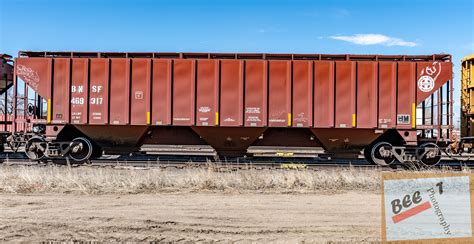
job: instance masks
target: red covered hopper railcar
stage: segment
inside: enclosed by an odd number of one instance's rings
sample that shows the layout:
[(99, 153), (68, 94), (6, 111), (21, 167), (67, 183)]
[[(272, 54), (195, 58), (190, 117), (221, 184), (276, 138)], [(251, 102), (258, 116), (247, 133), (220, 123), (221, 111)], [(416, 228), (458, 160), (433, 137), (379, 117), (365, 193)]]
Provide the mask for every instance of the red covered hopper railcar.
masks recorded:
[[(34, 160), (49, 157), (70, 157), (77, 161), (83, 161), (106, 152), (130, 152), (139, 150), (150, 153), (165, 154), (215, 154), (221, 156), (262, 156), (317, 157), (323, 154), (333, 155), (356, 156), (363, 150), (367, 160), (383, 165), (415, 158), (426, 164), (436, 164), (440, 157), (440, 147), (450, 141), (452, 126), (452, 57), (446, 54), (419, 56), (287, 54), (153, 53), (25, 52), (20, 52), (14, 63), (16, 96), (19, 82), (26, 83), (23, 99), (24, 119), (14, 121), (11, 129), (16, 133), (9, 139), (18, 142), (25, 142), (27, 155)], [(14, 113), (18, 113), (18, 101), (16, 97)]]

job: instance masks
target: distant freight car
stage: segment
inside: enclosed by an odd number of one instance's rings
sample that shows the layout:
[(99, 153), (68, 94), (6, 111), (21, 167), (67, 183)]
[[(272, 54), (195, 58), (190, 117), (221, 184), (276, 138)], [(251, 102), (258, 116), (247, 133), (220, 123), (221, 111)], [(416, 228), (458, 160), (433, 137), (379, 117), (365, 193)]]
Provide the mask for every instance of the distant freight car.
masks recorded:
[(461, 129), (461, 137), (458, 143), (457, 147), (455, 147), (453, 151), (459, 154), (466, 153), (473, 153), (474, 151), (474, 108), (474, 53), (465, 57), (461, 61)]
[(474, 54), (472, 54), (463, 58), (461, 62), (461, 136), (466, 137), (473, 137), (474, 135), (474, 80)]
[[(383, 165), (398, 161), (418, 161), (430, 165), (438, 163), (441, 157), (441, 148), (451, 141), (452, 121), (452, 70), (451, 56), (444, 54), (420, 56), (392, 55), (358, 55), (207, 53), (121, 53), (37, 52), (23, 51), (15, 61), (15, 116), (24, 115), (24, 119), (14, 121), (13, 134), (8, 140), (15, 145), (25, 143), (26, 153), (32, 160), (47, 157), (69, 157), (77, 161), (83, 161), (106, 152), (131, 152), (140, 150), (148, 153), (197, 154), (216, 154), (221, 157), (250, 155), (254, 156), (317, 157), (322, 155), (357, 156), (362, 150), (369, 161)], [(21, 80), (27, 84), (23, 98), (24, 104), (18, 110), (18, 85)]]

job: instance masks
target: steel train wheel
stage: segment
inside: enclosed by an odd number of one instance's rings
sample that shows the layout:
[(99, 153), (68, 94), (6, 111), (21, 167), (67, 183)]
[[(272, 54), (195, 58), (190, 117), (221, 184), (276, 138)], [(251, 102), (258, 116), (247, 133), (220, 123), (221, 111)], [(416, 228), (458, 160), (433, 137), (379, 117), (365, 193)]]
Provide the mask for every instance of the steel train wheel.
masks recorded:
[(91, 156), (93, 151), (93, 147), (91, 142), (87, 139), (83, 137), (79, 137), (74, 139), (73, 138), (71, 148), (68, 154), (70, 154), (68, 156), (73, 160), (77, 162), (84, 162), (90, 159)]
[(440, 162), (441, 158), (441, 151), (439, 147), (439, 146), (434, 143), (425, 143), (421, 145), (416, 149), (416, 155), (419, 162), (420, 163), (426, 166), (434, 166), (438, 164)]
[(35, 160), (36, 161), (43, 159), (45, 156), (44, 151), (45, 153), (46, 147), (47, 147), (46, 142), (43, 138), (39, 137), (33, 137), (29, 139), (25, 145), (25, 153), (27, 157), (31, 160)]
[(387, 166), (391, 164), (395, 161), (395, 158), (392, 152), (392, 146), (390, 143), (381, 141), (377, 143), (371, 147), (370, 154), (370, 160), (374, 163), (381, 166)]

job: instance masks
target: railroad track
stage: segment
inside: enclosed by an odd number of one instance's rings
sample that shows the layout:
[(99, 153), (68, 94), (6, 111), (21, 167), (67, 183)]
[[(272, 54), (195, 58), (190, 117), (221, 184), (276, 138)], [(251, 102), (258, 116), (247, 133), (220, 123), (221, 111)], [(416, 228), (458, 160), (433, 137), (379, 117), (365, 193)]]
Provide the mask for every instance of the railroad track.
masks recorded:
[(110, 155), (97, 159), (91, 160), (87, 163), (81, 164), (74, 164), (65, 160), (49, 160), (41, 162), (32, 161), (26, 158), (16, 155), (12, 157), (3, 155), (0, 158), (2, 165), (23, 165), (36, 166), (53, 164), (58, 165), (84, 166), (105, 167), (144, 167), (167, 168), (171, 167), (176, 168), (220, 167), (239, 169), (247, 169), (254, 168), (258, 169), (275, 168), (298, 169), (307, 168), (309, 169), (325, 167), (355, 167), (378, 168), (383, 168), (378, 166), (369, 164), (363, 160), (344, 160), (319, 162), (311, 161), (306, 159), (286, 160), (238, 159), (233, 159), (214, 161), (204, 157), (169, 157), (163, 158), (143, 157), (135, 158), (131, 157)]
[[(212, 167), (219, 169), (235, 170), (242, 169), (303, 169), (316, 170), (324, 168), (338, 168), (349, 167), (371, 169), (386, 171), (409, 169), (419, 169), (415, 166), (411, 167), (406, 165), (396, 164), (389, 167), (384, 167), (368, 163), (365, 159), (344, 159), (318, 160), (305, 158), (301, 159), (287, 158), (232, 158), (216, 161), (208, 157), (170, 156), (161, 157), (142, 155), (105, 155), (98, 159), (91, 160), (87, 163), (81, 164), (74, 164), (70, 161), (66, 160), (48, 160), (40, 162), (28, 160), (23, 154), (15, 153), (5, 153), (0, 155), (0, 165), (5, 166), (35, 166), (56, 165), (61, 166), (84, 167), (144, 168), (173, 168), (182, 169)], [(474, 161), (464, 161), (451, 158), (444, 158), (435, 168), (448, 168), (453, 169), (474, 168)]]

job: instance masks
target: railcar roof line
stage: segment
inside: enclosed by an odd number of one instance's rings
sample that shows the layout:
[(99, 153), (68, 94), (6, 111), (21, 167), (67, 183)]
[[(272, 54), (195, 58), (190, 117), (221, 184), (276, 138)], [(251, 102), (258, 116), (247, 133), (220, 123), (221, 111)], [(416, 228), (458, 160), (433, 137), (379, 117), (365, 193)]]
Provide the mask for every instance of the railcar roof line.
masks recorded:
[(274, 60), (316, 60), (339, 61), (426, 61), (440, 61), (451, 62), (451, 54), (413, 55), (386, 55), (364, 54), (288, 54), (266, 53), (215, 53), (161, 52), (80, 52), (50, 51), (19, 51), (18, 57), (43, 58), (130, 58), (138, 58), (177, 59), (241, 59)]

